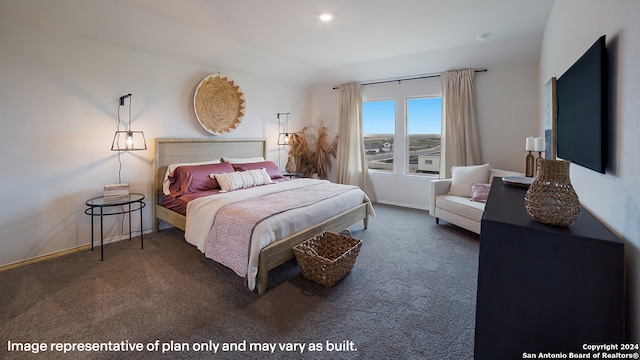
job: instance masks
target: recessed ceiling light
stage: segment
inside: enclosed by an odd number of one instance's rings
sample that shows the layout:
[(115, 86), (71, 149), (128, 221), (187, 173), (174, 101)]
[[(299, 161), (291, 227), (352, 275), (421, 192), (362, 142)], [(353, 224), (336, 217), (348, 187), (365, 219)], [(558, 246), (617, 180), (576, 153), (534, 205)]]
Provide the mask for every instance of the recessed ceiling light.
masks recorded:
[(326, 13), (319, 16), (319, 19), (325, 22), (332, 20), (333, 16), (330, 14)]
[(490, 33), (482, 33), (484, 34), (477, 35), (476, 38), (479, 41), (483, 41), (487, 40), (488, 36), (489, 38)]

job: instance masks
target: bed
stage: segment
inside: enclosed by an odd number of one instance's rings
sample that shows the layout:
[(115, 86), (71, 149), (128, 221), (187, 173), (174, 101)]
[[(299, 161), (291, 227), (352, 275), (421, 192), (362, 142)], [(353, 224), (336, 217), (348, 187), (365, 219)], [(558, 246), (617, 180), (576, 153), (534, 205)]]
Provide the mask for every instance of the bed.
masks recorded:
[[(196, 217), (195, 209), (186, 213), (176, 210), (172, 210), (162, 204), (166, 176), (168, 165), (186, 163), (197, 163), (225, 157), (239, 158), (260, 157), (264, 158), (266, 154), (266, 141), (262, 139), (226, 139), (156, 138), (154, 144), (154, 153), (152, 177), (153, 223), (153, 231), (158, 232), (163, 222), (185, 231), (185, 238), (203, 253), (201, 241), (192, 242), (188, 237), (188, 232), (194, 233), (193, 228), (195, 220), (189, 221), (187, 215)], [(269, 234), (272, 238), (267, 245), (255, 245), (261, 247), (253, 256), (255, 264), (255, 282), (249, 277), (249, 289), (257, 289), (258, 294), (264, 294), (267, 287), (268, 271), (295, 257), (291, 247), (323, 231), (337, 232), (363, 220), (363, 228), (367, 228), (369, 215), (372, 214), (372, 207), (367, 197), (363, 194), (362, 200), (356, 202), (352, 200), (348, 205), (342, 204), (328, 215), (325, 209), (322, 215), (303, 227), (287, 226), (288, 230), (280, 228), (276, 233), (281, 235)], [(246, 189), (253, 191), (264, 191), (263, 188), (292, 187), (303, 187), (316, 184), (308, 179), (300, 179), (279, 184), (257, 187), (261, 189)], [(217, 194), (196, 199), (189, 205), (191, 209), (199, 208), (195, 203), (204, 203)], [(277, 215), (281, 222), (285, 215)], [(255, 231), (260, 231), (256, 225)]]

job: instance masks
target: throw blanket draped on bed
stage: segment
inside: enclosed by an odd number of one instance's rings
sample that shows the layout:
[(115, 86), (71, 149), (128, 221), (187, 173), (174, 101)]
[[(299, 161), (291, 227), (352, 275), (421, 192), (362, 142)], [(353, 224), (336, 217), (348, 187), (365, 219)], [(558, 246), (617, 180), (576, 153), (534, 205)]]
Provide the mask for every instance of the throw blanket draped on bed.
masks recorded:
[[(369, 216), (376, 216), (366, 194), (358, 188), (346, 185), (332, 184), (336, 186), (344, 186), (348, 190), (328, 199), (306, 206), (294, 208), (271, 216), (259, 222), (253, 230), (249, 244), (250, 249), (248, 258), (247, 285), (250, 290), (254, 290), (258, 266), (260, 250), (271, 243), (295, 233), (353, 207), (362, 204), (363, 200), (369, 202)], [(186, 241), (195, 246), (203, 253), (207, 254), (207, 241), (213, 225), (216, 213), (227, 205), (251, 199), (257, 199), (263, 196), (300, 188), (313, 187), (318, 183), (330, 183), (325, 180), (318, 180), (305, 178), (224, 193), (194, 199), (187, 204), (187, 211), (185, 237)]]
[(257, 224), (267, 218), (285, 211), (310, 205), (333, 197), (356, 188), (355, 186), (340, 185), (327, 182), (322, 182), (306, 187), (283, 191), (226, 205), (217, 212), (213, 225), (207, 239), (206, 256), (228, 267), (242, 277), (246, 277), (248, 270), (248, 256), (251, 246), (252, 232)]

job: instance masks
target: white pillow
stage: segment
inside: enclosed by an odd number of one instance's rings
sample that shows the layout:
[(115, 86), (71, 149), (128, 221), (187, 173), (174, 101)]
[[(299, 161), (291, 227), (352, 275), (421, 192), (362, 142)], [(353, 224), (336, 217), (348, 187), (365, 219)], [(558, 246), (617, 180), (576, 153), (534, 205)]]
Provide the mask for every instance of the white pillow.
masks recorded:
[(263, 162), (265, 161), (264, 157), (244, 157), (234, 158), (226, 157), (222, 157), (223, 161), (235, 164), (251, 163), (258, 162)]
[(464, 166), (456, 166), (452, 167), (452, 179), (449, 194), (468, 197), (471, 198), (473, 194), (472, 191), (472, 183), (488, 183), (488, 179), (490, 168), (490, 164), (487, 163), (482, 165)]
[(222, 160), (216, 159), (214, 160), (210, 160), (201, 162), (185, 163), (179, 163), (169, 164), (166, 171), (164, 176), (162, 186), (163, 184), (163, 193), (166, 195), (170, 195), (170, 181), (168, 178), (173, 175), (176, 168), (182, 166), (192, 166), (196, 165), (215, 164), (221, 163)]
[(275, 183), (271, 179), (265, 168), (251, 170), (241, 171), (231, 173), (215, 174), (211, 174), (210, 177), (215, 178), (219, 184), (222, 192), (232, 191), (234, 190)]

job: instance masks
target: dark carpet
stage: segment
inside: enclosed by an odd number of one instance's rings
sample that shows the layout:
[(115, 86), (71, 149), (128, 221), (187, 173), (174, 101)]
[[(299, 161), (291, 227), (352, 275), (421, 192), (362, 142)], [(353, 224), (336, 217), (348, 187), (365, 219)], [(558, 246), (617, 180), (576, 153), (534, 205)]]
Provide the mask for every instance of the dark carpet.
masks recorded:
[(250, 358), (339, 359), (472, 359), (478, 258), (478, 236), (449, 225), (439, 225), (424, 211), (376, 204), (377, 216), (369, 220), (369, 229), (363, 230), (361, 222), (351, 227), (354, 236), (364, 242), (351, 274), (330, 289), (303, 278), (294, 259), (271, 271), (267, 293), (261, 296), (249, 291), (242, 280), (230, 270), (208, 259), (184, 240), (182, 230), (171, 229), (145, 236), (145, 248), (141, 251), (138, 239), (105, 245), (105, 261), (99, 261), (100, 251), (84, 251), (6, 271), (0, 273), (0, 359), (218, 359)]

